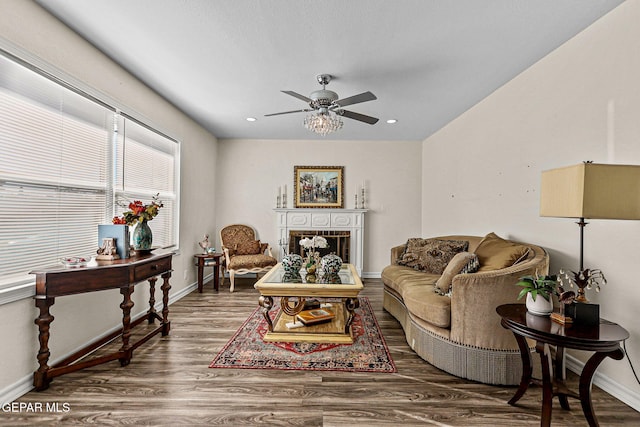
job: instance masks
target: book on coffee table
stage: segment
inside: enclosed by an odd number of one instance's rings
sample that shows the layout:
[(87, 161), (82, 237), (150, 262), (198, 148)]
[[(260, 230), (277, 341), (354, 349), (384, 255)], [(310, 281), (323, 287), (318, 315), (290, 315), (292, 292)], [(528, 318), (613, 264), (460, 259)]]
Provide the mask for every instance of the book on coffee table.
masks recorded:
[(307, 325), (311, 325), (330, 321), (334, 319), (335, 315), (333, 311), (329, 309), (325, 308), (315, 308), (317, 309), (305, 310), (298, 313), (297, 317), (303, 324)]

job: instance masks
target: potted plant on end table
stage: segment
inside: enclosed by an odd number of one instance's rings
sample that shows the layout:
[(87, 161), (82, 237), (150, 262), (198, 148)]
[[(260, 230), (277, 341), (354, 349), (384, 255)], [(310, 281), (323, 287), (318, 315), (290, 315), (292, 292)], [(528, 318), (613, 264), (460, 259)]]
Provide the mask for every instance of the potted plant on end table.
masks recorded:
[(556, 294), (558, 283), (556, 275), (536, 275), (534, 276), (525, 276), (519, 279), (521, 280), (515, 285), (523, 287), (518, 296), (518, 300), (526, 295), (526, 304), (527, 310), (533, 314), (544, 316), (550, 315), (553, 311), (553, 304), (552, 295)]

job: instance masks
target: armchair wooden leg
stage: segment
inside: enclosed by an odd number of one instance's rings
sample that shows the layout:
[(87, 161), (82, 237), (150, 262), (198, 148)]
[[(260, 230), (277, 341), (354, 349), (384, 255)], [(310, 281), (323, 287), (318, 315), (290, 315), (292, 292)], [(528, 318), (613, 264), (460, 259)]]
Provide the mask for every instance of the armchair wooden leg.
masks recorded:
[(233, 293), (234, 291), (234, 283), (235, 271), (233, 270), (229, 270), (230, 286), (230, 292)]

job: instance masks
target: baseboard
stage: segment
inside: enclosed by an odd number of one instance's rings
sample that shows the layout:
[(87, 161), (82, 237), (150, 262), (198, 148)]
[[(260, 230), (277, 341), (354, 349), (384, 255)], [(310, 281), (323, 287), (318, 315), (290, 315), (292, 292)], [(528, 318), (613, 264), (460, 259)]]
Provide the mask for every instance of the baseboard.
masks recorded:
[[(33, 373), (30, 374), (1, 390), (0, 391), (0, 407), (12, 402), (33, 389)], [(91, 340), (64, 355), (51, 360), (49, 363), (52, 366), (98, 339), (105, 337), (121, 329), (123, 325), (117, 325), (108, 330), (98, 337)], [(169, 296), (169, 305), (170, 305), (197, 289), (197, 282), (192, 284)], [(162, 309), (162, 301), (158, 301), (154, 306), (159, 313)], [(143, 311), (131, 319), (135, 320), (147, 314)], [(205, 283), (213, 278), (213, 274), (205, 277)]]
[[(595, 385), (612, 396), (621, 401), (635, 410), (640, 412), (640, 393), (631, 390), (617, 383), (608, 377), (596, 371), (591, 384)], [(570, 355), (566, 355), (565, 364), (566, 362), (566, 368), (579, 375), (582, 371), (584, 367), (584, 363), (578, 359)]]
[(364, 279), (377, 279), (381, 278), (381, 272), (363, 272), (361, 277)]
[(33, 372), (31, 374), (6, 387), (2, 390), (0, 390), (0, 406), (3, 406), (12, 402), (33, 389)]

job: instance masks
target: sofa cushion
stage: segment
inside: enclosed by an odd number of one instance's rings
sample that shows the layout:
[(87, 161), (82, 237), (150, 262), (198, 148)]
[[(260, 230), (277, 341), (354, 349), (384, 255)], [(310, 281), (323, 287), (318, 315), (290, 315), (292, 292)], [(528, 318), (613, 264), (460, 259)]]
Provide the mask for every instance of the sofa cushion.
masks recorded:
[(465, 273), (472, 273), (478, 270), (479, 266), (478, 258), (476, 254), (468, 252), (460, 252), (455, 255), (449, 263), (441, 276), (437, 281), (434, 288), (435, 292), (441, 295), (446, 295), (450, 297), (453, 278), (458, 274)]
[(413, 286), (408, 288), (403, 295), (404, 303), (411, 314), (429, 323), (442, 328), (449, 328), (451, 324), (451, 299), (445, 296), (441, 296), (434, 292), (433, 286)]
[(403, 296), (404, 292), (411, 286), (414, 285), (428, 286), (431, 290), (440, 276), (432, 274), (417, 271), (408, 267), (396, 265), (389, 265), (382, 270), (381, 277), (384, 284), (395, 291), (398, 295)]
[(398, 264), (410, 267), (416, 270), (441, 275), (452, 258), (458, 253), (468, 249), (468, 241), (410, 238), (407, 242), (406, 249), (398, 261)]
[(478, 271), (485, 271), (496, 270), (509, 267), (526, 258), (530, 249), (526, 246), (518, 244), (502, 239), (494, 233), (489, 233), (481, 241), (475, 251), (480, 264)]

